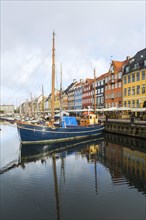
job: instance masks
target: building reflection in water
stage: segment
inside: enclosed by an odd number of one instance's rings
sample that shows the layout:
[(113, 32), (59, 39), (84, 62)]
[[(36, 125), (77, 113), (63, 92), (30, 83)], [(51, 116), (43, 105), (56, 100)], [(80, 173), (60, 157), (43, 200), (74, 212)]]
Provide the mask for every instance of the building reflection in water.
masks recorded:
[(105, 144), (105, 162), (107, 167), (109, 167), (113, 181), (114, 184), (120, 184), (126, 178), (127, 181), (129, 185), (136, 188), (140, 191), (146, 194), (146, 184), (145, 186), (146, 180), (146, 141), (141, 139), (136, 139), (128, 137), (124, 138), (123, 136), (113, 135), (108, 135), (104, 138), (106, 139)]
[(52, 156), (55, 152), (56, 157), (61, 160), (61, 171), (63, 178), (65, 184), (65, 168), (66, 164), (64, 162), (66, 156), (74, 152), (76, 157), (80, 155), (87, 158), (87, 163), (94, 163), (95, 187), (95, 191), (97, 195), (98, 191), (98, 177), (97, 168), (99, 163), (108, 168), (112, 178), (113, 184), (120, 185), (125, 183), (131, 186), (136, 188), (140, 191), (146, 194), (146, 184), (145, 186), (146, 178), (146, 141), (144, 140), (127, 137), (116, 135), (107, 134), (103, 139), (92, 141), (82, 142), (73, 144), (68, 148), (60, 147), (56, 149), (52, 146), (51, 151), (50, 148), (45, 147), (45, 152), (37, 149), (37, 155), (34, 155), (35, 152), (31, 150), (31, 151), (29, 156), (29, 146), (26, 146), (27, 150), (22, 149), (21, 158), (21, 163), (25, 165), (25, 162), (34, 161), (41, 159), (44, 163), (46, 159), (50, 158), (50, 159), (54, 160)]
[[(63, 184), (65, 184), (65, 175), (66, 165), (65, 160), (68, 155), (73, 154), (78, 160), (81, 155), (82, 159), (84, 156), (87, 160), (87, 163), (94, 165), (94, 172), (95, 190), (96, 196), (98, 193), (98, 179), (100, 178), (97, 171), (98, 169), (98, 164), (102, 165), (107, 168), (110, 173), (113, 184), (117, 186), (127, 184), (131, 187), (135, 188), (142, 193), (146, 194), (146, 168), (146, 147), (145, 145), (146, 141), (132, 138), (128, 137), (125, 138), (122, 136), (108, 134), (103, 138), (99, 140), (84, 142), (79, 142), (69, 145), (68, 144), (69, 148), (61, 146), (54, 148), (54, 146), (49, 146), (34, 148), (33, 149), (28, 146), (22, 146), (21, 151), (21, 164), (24, 170), (25, 163), (40, 160), (43, 165), (47, 160), (51, 160), (52, 162), (54, 177), (54, 186), (56, 205), (56, 218), (59, 220), (61, 215), (60, 212), (61, 201), (60, 200), (60, 194), (58, 184), (59, 178), (63, 179)], [(61, 175), (58, 176), (57, 173), (56, 160), (60, 161), (60, 165)], [(36, 149), (36, 154), (34, 150), (34, 149)]]

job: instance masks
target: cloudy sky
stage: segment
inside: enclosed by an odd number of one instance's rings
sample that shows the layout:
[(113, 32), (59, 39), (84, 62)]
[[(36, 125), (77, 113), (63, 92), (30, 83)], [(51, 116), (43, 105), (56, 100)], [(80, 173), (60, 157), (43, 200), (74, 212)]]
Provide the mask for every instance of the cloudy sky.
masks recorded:
[(62, 62), (63, 82), (63, 90), (75, 79), (93, 78), (93, 69), (96, 68), (96, 77), (108, 71), (111, 59), (121, 61), (125, 60), (126, 56), (134, 56), (140, 50), (145, 49), (146, 27), (145, 19), (146, 15), (145, 9), (146, 5), (145, 0), (115, 1), (104, 0), (100, 1), (26, 1), (12, 1), (1, 0), (1, 104), (13, 104), (18, 105), (27, 99), (30, 100), (31, 96), (35, 97), (41, 94), (43, 84), (46, 97), (51, 91), (51, 61), (52, 35), (53, 29), (56, 34), (55, 38), (56, 60), (56, 86), (59, 90), (60, 74), (60, 65)]

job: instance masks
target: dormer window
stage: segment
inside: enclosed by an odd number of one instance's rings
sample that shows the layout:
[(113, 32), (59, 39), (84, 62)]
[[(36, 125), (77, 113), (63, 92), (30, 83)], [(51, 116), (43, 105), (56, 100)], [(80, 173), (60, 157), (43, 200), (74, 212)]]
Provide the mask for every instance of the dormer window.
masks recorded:
[(137, 64), (134, 64), (134, 70), (138, 69), (139, 65), (139, 63), (135, 63)]
[(126, 73), (128, 73), (130, 68), (129, 66), (127, 67), (126, 68)]
[(110, 68), (111, 73), (114, 73), (114, 67), (112, 65)]
[(144, 60), (144, 67), (146, 67), (146, 60)]
[(130, 63), (133, 63), (135, 60), (136, 59), (132, 58)]

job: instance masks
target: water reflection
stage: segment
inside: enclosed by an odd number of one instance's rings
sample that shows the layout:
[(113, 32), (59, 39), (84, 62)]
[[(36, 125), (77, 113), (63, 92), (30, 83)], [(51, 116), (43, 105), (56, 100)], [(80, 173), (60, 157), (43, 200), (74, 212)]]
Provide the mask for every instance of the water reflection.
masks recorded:
[[(30, 215), (27, 215), (28, 211), (26, 211), (29, 207), (27, 206), (28, 201), (32, 199), (36, 195), (37, 201), (31, 203), (30, 206), (31, 219), (42, 219), (35, 213), (35, 205), (39, 203), (47, 210), (47, 215), (42, 210), (38, 215), (45, 215), (44, 219), (88, 219), (87, 214), (92, 219), (96, 219), (98, 213), (99, 219), (118, 219), (118, 216), (123, 215), (123, 219), (135, 219), (139, 216), (144, 219), (144, 209), (142, 203), (146, 194), (146, 140), (137, 139), (116, 135), (107, 134), (96, 139), (88, 139), (80, 141), (75, 141), (63, 143), (44, 145), (18, 145), (17, 163), (10, 167), (2, 171), (2, 178), (7, 181), (3, 185), (3, 190), (6, 192), (3, 198), (7, 198), (7, 206), (3, 205), (5, 219), (11, 219), (11, 212), (16, 219), (20, 219), (19, 211), (23, 213), (25, 219), (30, 219)], [(9, 183), (17, 188), (13, 199), (9, 196), (12, 192), (11, 187), (5, 187)], [(80, 212), (75, 212), (73, 217), (69, 215), (72, 209), (80, 209)], [(18, 207), (15, 215), (14, 210), (16, 210), (11, 200), (16, 200)], [(21, 209), (23, 203), (27, 205)], [(6, 210), (9, 204), (9, 211)], [(129, 213), (131, 207), (133, 211)], [(139, 209), (141, 214), (137, 213)], [(130, 195), (133, 189), (132, 196)], [(28, 195), (26, 197), (22, 195)]]
[(62, 162), (62, 172), (64, 172), (65, 167), (64, 158), (68, 155), (74, 152), (79, 155), (79, 153), (82, 157), (86, 157), (88, 163), (94, 163), (95, 181), (95, 190), (97, 194), (97, 164), (100, 163), (108, 168), (112, 178), (114, 184), (123, 184), (125, 181), (125, 177), (129, 185), (136, 187), (140, 191), (146, 194), (146, 184), (145, 186), (146, 178), (146, 140), (135, 139), (129, 137), (123, 138), (123, 136), (107, 134), (105, 137), (101, 136), (100, 138), (91, 140), (86, 140), (78, 142), (77, 141), (57, 144), (48, 145), (42, 146), (44, 145), (35, 145), (37, 146), (29, 145), (22, 145), (21, 148), (21, 163), (20, 163), (23, 168), (25, 167), (25, 163), (28, 162), (39, 160), (44, 163), (47, 158), (51, 156), (54, 164), (54, 158), (61, 158)]
[(146, 194), (146, 145), (146, 141), (142, 139), (136, 139), (128, 137), (129, 138), (117, 135), (111, 135), (107, 134), (105, 137), (105, 163), (108, 168), (109, 166), (109, 168), (113, 181), (114, 184), (118, 184), (122, 183), (123, 177), (127, 179), (129, 185), (134, 187), (145, 194)]
[(59, 187), (57, 171), (56, 162), (59, 158), (61, 161), (61, 174), (63, 177), (64, 183), (65, 185), (65, 158), (69, 155), (75, 152), (75, 156), (79, 155), (79, 153), (82, 157), (86, 156), (87, 160), (87, 162), (92, 163), (94, 163), (95, 175), (95, 190), (97, 194), (97, 177), (96, 164), (99, 147), (99, 143), (103, 141), (105, 136), (101, 135), (98, 139), (86, 139), (80, 142), (76, 141), (69, 142), (56, 144), (44, 145), (34, 145), (36, 146), (28, 145), (22, 145), (21, 148), (21, 160), (20, 165), (22, 166), (23, 163), (23, 168), (25, 168), (25, 163), (33, 162), (37, 162), (35, 161), (40, 159), (42, 164), (47, 162), (48, 158), (52, 158), (54, 183), (54, 192), (56, 203), (56, 214), (57, 220), (60, 220), (61, 216), (60, 211), (61, 204), (60, 206), (60, 198)]
[(46, 145), (21, 145), (20, 149), (21, 151), (21, 162), (29, 162), (41, 159), (52, 155), (55, 154), (58, 156), (62, 155), (64, 152), (64, 156), (70, 154), (74, 152), (78, 152), (79, 153), (83, 151), (83, 149), (89, 149), (90, 147), (90, 152), (88, 152), (88, 155), (91, 155), (95, 152), (91, 152), (92, 150), (95, 151), (95, 145), (104, 140), (104, 136), (103, 135), (97, 138), (91, 139), (85, 139), (81, 141), (74, 141), (63, 143), (52, 144)]
[(97, 139), (87, 139), (79, 142), (75, 141), (63, 143), (44, 145), (20, 145), (19, 150), (17, 164), (16, 162), (10, 166), (7, 167), (3, 170), (1, 170), (1, 173), (5, 172), (18, 166), (20, 166), (25, 170), (25, 164), (31, 162), (35, 162), (40, 159), (42, 163), (45, 163), (48, 158), (52, 159), (54, 166), (55, 166), (54, 158), (59, 159), (62, 161), (61, 165), (62, 169), (62, 173), (64, 173), (65, 167), (64, 158), (65, 160), (66, 156), (72, 153), (80, 154), (82, 157), (86, 157), (88, 163), (94, 163), (95, 181), (95, 190), (97, 194), (97, 164), (100, 163), (108, 168), (112, 178), (114, 184), (123, 184), (124, 181), (127, 180), (129, 185), (136, 187), (140, 191), (146, 194), (146, 184), (145, 186), (146, 178), (146, 141), (142, 139), (137, 139), (128, 137), (124, 138), (123, 136), (111, 134), (107, 134), (103, 136), (101, 136)]

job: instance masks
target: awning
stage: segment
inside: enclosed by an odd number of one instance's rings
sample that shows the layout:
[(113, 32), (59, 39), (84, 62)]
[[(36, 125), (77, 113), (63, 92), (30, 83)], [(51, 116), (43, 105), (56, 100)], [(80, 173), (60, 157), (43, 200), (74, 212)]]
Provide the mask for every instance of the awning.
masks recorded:
[(134, 108), (130, 111), (135, 112), (145, 112), (146, 110), (146, 108)]

